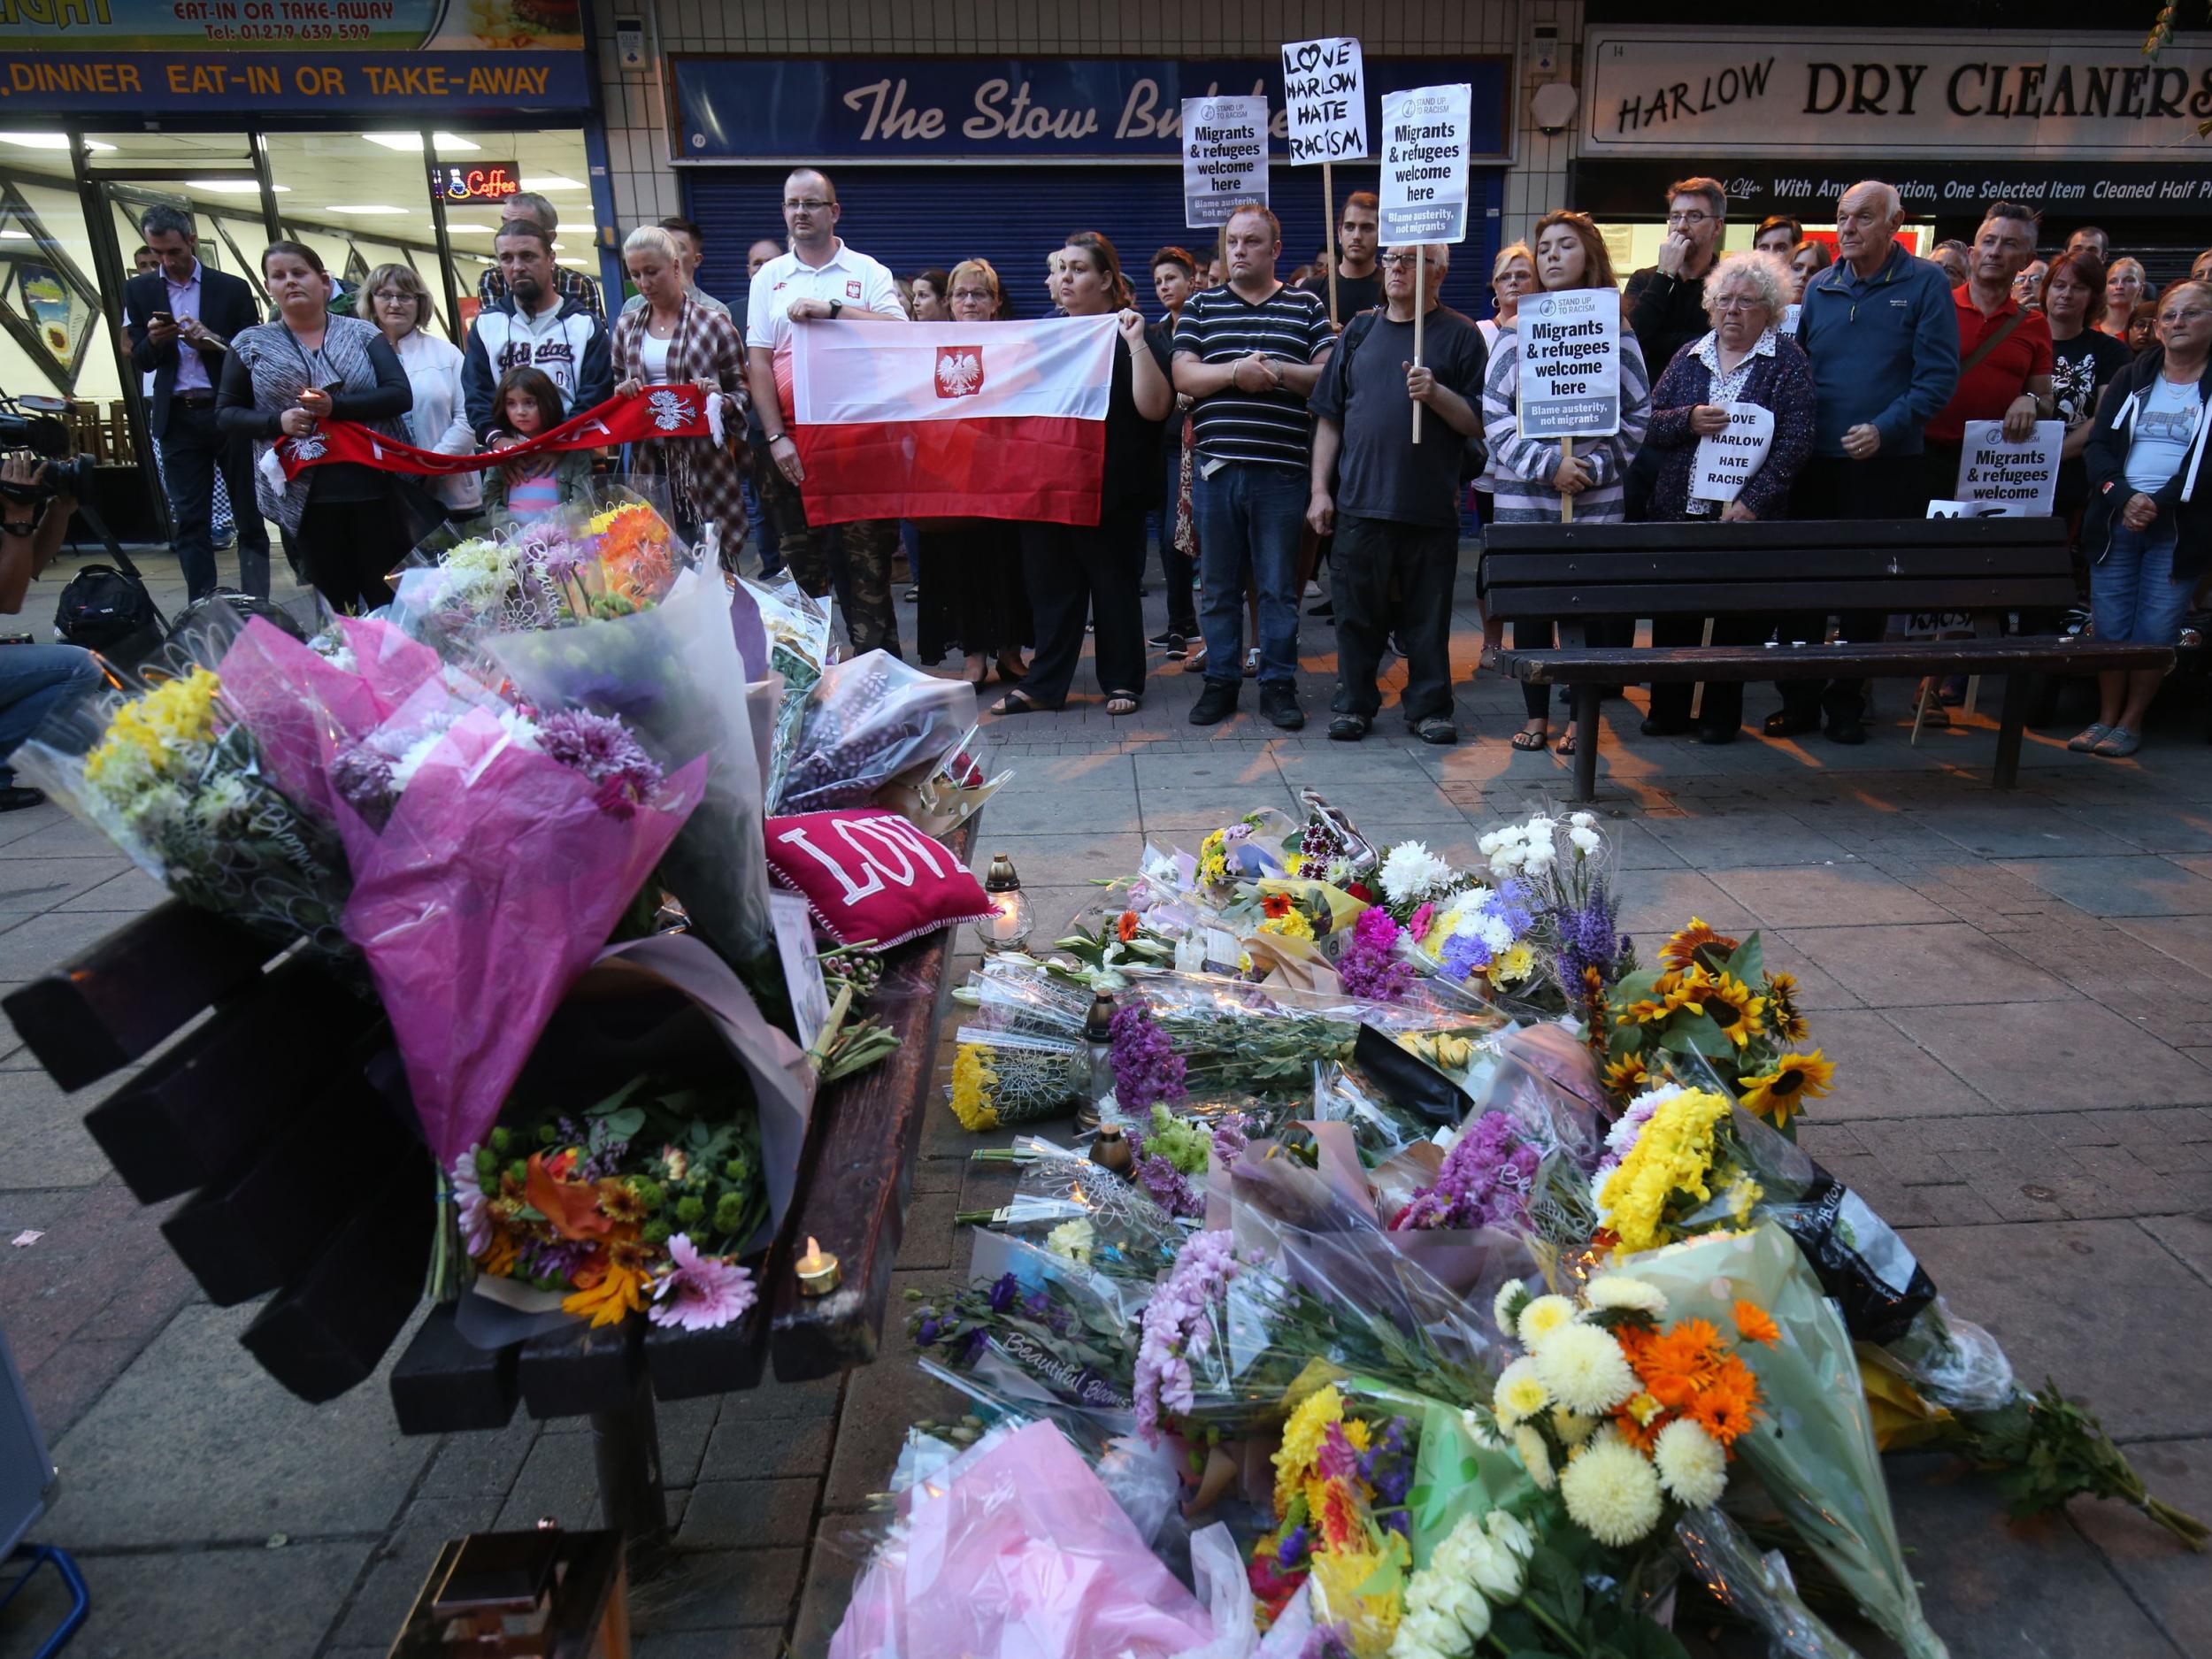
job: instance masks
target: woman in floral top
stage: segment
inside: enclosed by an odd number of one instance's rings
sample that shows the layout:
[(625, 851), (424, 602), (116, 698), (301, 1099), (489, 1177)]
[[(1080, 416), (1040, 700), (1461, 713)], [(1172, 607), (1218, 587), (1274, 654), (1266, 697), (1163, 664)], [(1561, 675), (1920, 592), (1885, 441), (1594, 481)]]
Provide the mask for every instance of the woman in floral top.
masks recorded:
[[(1785, 517), (1791, 486), (1812, 448), (1815, 395), (1808, 362), (1795, 341), (1778, 330), (1792, 290), (1789, 270), (1773, 255), (1741, 251), (1722, 258), (1706, 278), (1704, 304), (1715, 328), (1678, 351), (1654, 388), (1647, 444), (1663, 457), (1651, 504), (1654, 518), (1745, 522)], [(1732, 501), (1724, 503), (1692, 496), (1699, 440), (1724, 429), (1729, 419), (1724, 405), (1748, 403), (1772, 410), (1776, 426), (1768, 452)], [(1742, 685), (1708, 683), (1697, 729), (1700, 741), (1718, 744), (1732, 741), (1740, 726)], [(1690, 730), (1690, 684), (1654, 685), (1645, 735), (1674, 734)], [(1701, 638), (1701, 618), (1655, 618), (1654, 646), (1695, 645)], [(1748, 643), (1757, 624), (1746, 618), (1714, 618), (1714, 643)]]

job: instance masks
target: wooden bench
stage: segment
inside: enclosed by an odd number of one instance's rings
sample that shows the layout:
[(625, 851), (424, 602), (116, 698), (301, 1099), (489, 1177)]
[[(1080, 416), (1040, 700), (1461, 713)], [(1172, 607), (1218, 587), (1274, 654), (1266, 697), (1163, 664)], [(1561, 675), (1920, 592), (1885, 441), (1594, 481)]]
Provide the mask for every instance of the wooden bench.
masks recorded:
[[(2171, 666), (2170, 648), (2071, 639), (2048, 633), (2003, 634), (2007, 615), (2018, 612), (2025, 627), (2042, 626), (2077, 598), (2064, 525), (2055, 519), (2006, 518), (1797, 522), (1515, 525), (1490, 526), (1477, 580), (1485, 633), (1484, 664), (1526, 684), (1573, 687), (1578, 733), (1573, 799), (1594, 799), (1601, 688), (1640, 681), (1739, 681), (1966, 673), (2000, 677), (2004, 684), (1994, 780), (2000, 788), (2014, 787), (2031, 681), (2039, 672)], [(1586, 624), (1602, 618), (1824, 616), (1850, 611), (1967, 613), (1975, 638), (1707, 646), (1640, 649), (1588, 646)], [(1558, 618), (1559, 649), (1501, 648), (1502, 622), (1518, 616)]]
[[(84, 1115), (88, 1129), (142, 1204), (192, 1194), (162, 1226), (173, 1248), (217, 1306), (270, 1296), (241, 1342), (288, 1390), (314, 1404), (337, 1398), (370, 1377), (420, 1304), (434, 1229), (433, 1171), (382, 1010), (319, 965), (211, 914), (171, 900), (3, 999), (22, 1041), (62, 1088), (74, 1092), (155, 1056)], [(636, 1316), (595, 1332), (579, 1323), (493, 1352), (475, 1348), (458, 1333), (452, 1305), (433, 1308), (391, 1371), (389, 1387), (402, 1432), (425, 1434), (502, 1427), (520, 1402), (533, 1417), (591, 1416), (604, 1517), (650, 1560), (668, 1535), (653, 1402), (750, 1389), (770, 1368), (780, 1381), (812, 1380), (873, 1360), (885, 1315), (930, 1088), (953, 936), (942, 930), (886, 954), (883, 983), (869, 1006), (902, 1041), (882, 1063), (817, 1094), (786, 1225), (754, 1269), (761, 1298), (741, 1322), (714, 1332), (664, 1330)], [(563, 1071), (603, 1005), (570, 1003), (557, 1010), (526, 1073), (565, 1077), (580, 1109), (623, 1079)], [(825, 1297), (803, 1297), (790, 1265), (811, 1237), (841, 1259), (841, 1286)], [(641, 1057), (662, 1040), (654, 1018), (686, 1018), (689, 1008), (671, 991), (664, 1010), (633, 1000), (620, 1014)], [(964, 857), (973, 821), (946, 839)]]

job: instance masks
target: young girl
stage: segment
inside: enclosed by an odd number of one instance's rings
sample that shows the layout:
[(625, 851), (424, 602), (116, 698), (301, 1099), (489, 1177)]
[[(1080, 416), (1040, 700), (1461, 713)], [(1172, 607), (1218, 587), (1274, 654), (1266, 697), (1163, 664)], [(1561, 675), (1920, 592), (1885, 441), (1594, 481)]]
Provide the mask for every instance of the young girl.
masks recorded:
[[(484, 505), (488, 514), (528, 522), (543, 517), (580, 496), (591, 472), (591, 452), (580, 449), (536, 456), (484, 471)], [(519, 365), (504, 372), (495, 396), (507, 428), (526, 441), (560, 426), (564, 419), (559, 391), (547, 374), (533, 367)]]

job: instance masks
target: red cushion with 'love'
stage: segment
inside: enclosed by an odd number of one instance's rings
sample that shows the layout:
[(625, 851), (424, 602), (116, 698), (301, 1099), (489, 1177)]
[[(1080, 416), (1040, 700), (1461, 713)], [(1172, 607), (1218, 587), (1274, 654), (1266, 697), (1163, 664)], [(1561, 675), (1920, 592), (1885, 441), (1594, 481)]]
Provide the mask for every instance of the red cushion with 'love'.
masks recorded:
[(979, 882), (946, 846), (895, 814), (876, 810), (841, 810), (769, 818), (764, 828), (767, 855), (774, 880), (804, 896), (816, 923), (841, 944), (872, 942), (880, 950), (941, 927), (990, 916), (994, 909)]

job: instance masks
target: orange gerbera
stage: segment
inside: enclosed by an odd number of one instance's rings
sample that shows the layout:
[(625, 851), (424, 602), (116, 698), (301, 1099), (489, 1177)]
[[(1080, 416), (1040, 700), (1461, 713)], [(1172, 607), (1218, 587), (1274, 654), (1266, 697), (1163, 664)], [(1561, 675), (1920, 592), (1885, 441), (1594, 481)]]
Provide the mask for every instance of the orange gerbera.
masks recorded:
[[(572, 1314), (588, 1315), (593, 1328), (617, 1323), (627, 1315), (643, 1310), (647, 1280), (646, 1274), (614, 1259), (611, 1251), (601, 1267), (595, 1284), (580, 1288), (563, 1300), (563, 1310)], [(585, 1275), (577, 1275), (580, 1285)]]
[(1718, 933), (1699, 918), (1693, 917), (1688, 926), (1672, 934), (1661, 951), (1661, 960), (1677, 970), (1687, 970), (1695, 964), (1699, 949), (1707, 947), (1722, 955), (1732, 954), (1739, 947), (1740, 941)]
[(1733, 1312), (1739, 1333), (1742, 1338), (1769, 1347), (1779, 1345), (1781, 1334), (1778, 1325), (1766, 1310), (1747, 1300), (1736, 1300), (1733, 1304)]
[(1732, 1356), (1700, 1392), (1689, 1408), (1689, 1416), (1725, 1448), (1752, 1427), (1758, 1413), (1759, 1393), (1755, 1378), (1743, 1361)]
[(1124, 943), (1131, 942), (1138, 931), (1138, 917), (1134, 911), (1125, 911), (1118, 918), (1117, 927), (1118, 939)]
[(1294, 906), (1294, 901), (1289, 895), (1282, 893), (1269, 893), (1262, 895), (1262, 903), (1264, 915), (1271, 919), (1279, 918), (1288, 914)]

